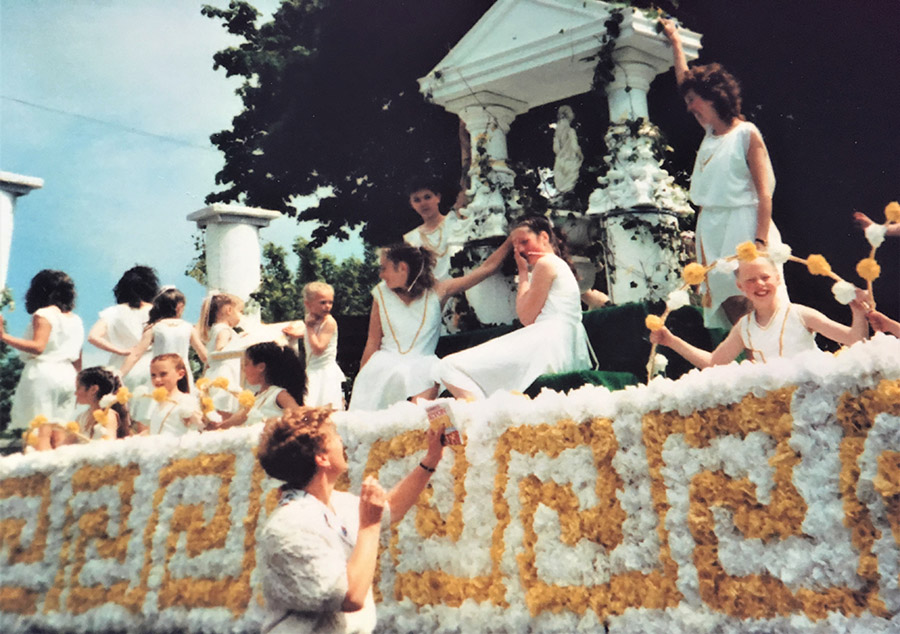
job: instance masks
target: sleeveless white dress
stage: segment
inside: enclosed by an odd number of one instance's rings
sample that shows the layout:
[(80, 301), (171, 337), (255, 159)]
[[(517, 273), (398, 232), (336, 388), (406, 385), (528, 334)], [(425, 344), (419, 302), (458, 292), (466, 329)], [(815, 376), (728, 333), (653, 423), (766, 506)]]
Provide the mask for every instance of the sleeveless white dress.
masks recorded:
[(437, 358), (434, 353), (440, 335), (441, 317), (440, 303), (436, 294), (430, 289), (407, 305), (381, 281), (372, 292), (375, 303), (378, 307), (383, 335), (380, 347), (369, 359), (356, 377), (348, 409), (373, 411), (385, 408), (431, 388), (435, 382), (433, 378)]
[(193, 380), (189, 358), (190, 341), (193, 328), (192, 324), (184, 320), (175, 318), (168, 318), (159, 321), (152, 326), (153, 334), (152, 349), (152, 358), (162, 354), (174, 353), (180, 355), (184, 362), (190, 391), (193, 392)]
[[(346, 377), (336, 362), (338, 333), (336, 329), (324, 351), (321, 355), (314, 355), (307, 337), (303, 338), (306, 355), (306, 366), (307, 384), (304, 405), (318, 407), (330, 405), (335, 410), (343, 410), (343, 394), (341, 386)], [(316, 329), (317, 336), (324, 324), (324, 320)]]
[(583, 326), (579, 290), (577, 280), (566, 262), (554, 254), (542, 255), (552, 263), (555, 273), (546, 301), (540, 313), (532, 324), (468, 349), (448, 356), (441, 360), (438, 367), (438, 376), (440, 381), (466, 390), (481, 397), (486, 397), (499, 390), (512, 391), (523, 391), (542, 374), (589, 369), (591, 365), (587, 336)]
[(187, 394), (177, 390), (169, 395), (169, 400), (162, 403), (152, 402), (148, 421), (144, 424), (148, 426), (150, 435), (161, 434), (165, 435), (182, 436), (192, 429), (199, 431), (199, 427), (188, 427), (185, 421), (195, 413), (200, 412), (199, 402), (194, 394)]
[[(705, 266), (720, 258), (734, 255), (738, 244), (754, 241), (756, 234), (758, 197), (746, 158), (752, 134), (760, 132), (755, 125), (742, 120), (736, 127), (725, 134), (717, 136), (709, 129), (698, 150), (691, 178), (690, 197), (693, 203), (701, 207), (696, 230), (697, 260)], [(732, 274), (711, 270), (704, 286), (704, 322), (707, 327), (731, 328), (730, 323), (721, 308), (722, 303), (730, 296), (741, 296)], [(766, 239), (768, 245), (781, 244), (781, 236), (773, 221)], [(776, 178), (768, 162), (767, 186), (769, 195), (774, 192)], [(786, 287), (782, 286), (779, 292), (787, 299)]]
[[(99, 317), (107, 326), (107, 339), (116, 346), (125, 349), (131, 349), (140, 342), (145, 325), (149, 318), (150, 304), (137, 308), (133, 308), (127, 304), (118, 304), (107, 308), (99, 313)], [(146, 386), (152, 390), (150, 375), (150, 361), (153, 355), (149, 348), (122, 380), (124, 385), (133, 393), (139, 386)], [(149, 401), (145, 399), (137, 399), (129, 403), (131, 416), (139, 420), (149, 407)], [(111, 353), (108, 364), (117, 370), (124, 363), (125, 357)]]
[[(75, 405), (75, 381), (77, 373), (73, 364), (80, 358), (84, 337), (83, 321), (72, 312), (62, 313), (56, 305), (38, 309), (34, 314), (47, 320), (51, 328), (48, 341), (43, 352), (38, 355), (19, 353), (25, 363), (12, 401), (10, 429), (26, 429), (34, 417), (42, 415), (51, 420), (66, 422), (73, 420)], [(33, 325), (30, 321), (24, 337), (31, 340), (34, 336)]]
[[(218, 360), (213, 359), (212, 355), (216, 350), (216, 341), (221, 331), (231, 331), (233, 337), (236, 333), (227, 323), (217, 322), (209, 330), (209, 338), (206, 346), (208, 362), (208, 367), (204, 376), (211, 380), (223, 377), (227, 379), (229, 390), (240, 390), (241, 358)], [(216, 410), (233, 413), (237, 411), (239, 406), (236, 398), (230, 391), (218, 388), (211, 388), (209, 392)]]
[(285, 390), (277, 386), (271, 386), (255, 395), (255, 401), (253, 406), (248, 412), (247, 419), (243, 426), (248, 426), (265, 421), (271, 418), (276, 418), (281, 416), (283, 412), (282, 408), (278, 405), (277, 400), (278, 395)]
[(764, 363), (780, 357), (789, 357), (818, 348), (815, 342), (815, 334), (804, 325), (795, 304), (789, 302), (781, 301), (769, 324), (764, 327), (760, 326), (753, 312), (743, 316), (737, 324), (741, 338), (745, 348), (753, 361)]
[(440, 225), (435, 229), (429, 232), (424, 231), (421, 226), (414, 229), (403, 235), (404, 242), (416, 247), (424, 246), (434, 253), (436, 259), (433, 273), (436, 280), (441, 281), (450, 278), (450, 262), (452, 255), (458, 251), (460, 242), (454, 239), (455, 233), (459, 231), (460, 222), (454, 211), (445, 216)]

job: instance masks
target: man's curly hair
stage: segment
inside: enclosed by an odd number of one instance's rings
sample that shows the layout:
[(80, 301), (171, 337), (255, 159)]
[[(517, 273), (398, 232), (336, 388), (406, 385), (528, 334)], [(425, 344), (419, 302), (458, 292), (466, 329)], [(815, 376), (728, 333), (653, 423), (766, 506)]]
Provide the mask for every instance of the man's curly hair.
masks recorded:
[(679, 86), (679, 90), (682, 96), (686, 95), (688, 91), (692, 91), (698, 96), (711, 102), (720, 118), (729, 124), (734, 118), (743, 119), (741, 108), (742, 102), (740, 85), (737, 79), (722, 66), (716, 62), (710, 64), (691, 67), (685, 74), (683, 81)]
[(331, 421), (332, 408), (326, 407), (301, 407), (286, 410), (282, 416), (268, 423), (261, 434), (257, 454), (261, 466), (270, 477), (281, 480), (296, 488), (304, 488), (314, 476), (317, 469), (315, 457), (325, 451), (324, 440), (324, 429)]

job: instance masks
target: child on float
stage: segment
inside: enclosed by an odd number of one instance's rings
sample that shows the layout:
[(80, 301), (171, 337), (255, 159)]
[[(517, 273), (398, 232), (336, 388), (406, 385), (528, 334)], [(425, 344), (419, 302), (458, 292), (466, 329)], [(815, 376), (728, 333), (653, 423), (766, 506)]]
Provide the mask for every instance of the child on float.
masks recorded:
[(483, 398), (499, 390), (523, 391), (542, 374), (571, 371), (591, 368), (591, 352), (582, 321), (580, 293), (576, 277), (568, 261), (564, 236), (555, 229), (548, 218), (541, 216), (530, 216), (516, 224), (510, 234), (518, 270), (516, 313), (524, 327), (476, 346), (448, 356), (441, 360), (437, 369), (439, 379), (455, 397), (468, 399)]
[[(189, 368), (189, 348), (193, 347), (202, 362), (206, 362), (206, 350), (193, 324), (181, 318), (185, 307), (186, 300), (182, 292), (173, 287), (167, 287), (154, 298), (149, 314), (149, 320), (144, 329), (141, 340), (135, 348), (130, 352), (121, 369), (122, 375), (126, 377), (146, 350), (150, 349), (154, 357), (174, 352), (182, 357), (185, 368)], [(193, 376), (188, 370), (186, 376), (189, 391), (193, 391)]]
[(155, 391), (163, 388), (166, 392), (165, 398), (157, 400), (156, 395), (147, 420), (138, 422), (136, 426), (140, 433), (154, 435), (158, 434), (180, 436), (185, 434), (190, 430), (202, 430), (204, 426), (197, 397), (190, 392), (187, 367), (181, 355), (174, 353), (165, 353), (154, 357), (151, 361), (151, 380)]
[(446, 215), (442, 214), (440, 208), (442, 196), (440, 192), (442, 188), (438, 179), (427, 177), (416, 177), (407, 183), (406, 191), (410, 206), (422, 219), (422, 224), (403, 235), (404, 242), (416, 247), (426, 247), (436, 256), (432, 274), (437, 282), (450, 278), (450, 261), (451, 257), (450, 240), (459, 219), (455, 212)]
[(238, 426), (255, 424), (271, 418), (281, 416), (285, 410), (298, 407), (303, 403), (306, 380), (304, 362), (290, 348), (274, 342), (263, 342), (248, 347), (243, 356), (242, 366), (246, 383), (258, 386), (252, 407), (244, 407), (220, 423), (210, 426), (211, 428), (222, 429)]
[(367, 342), (361, 359), (360, 370), (355, 380), (348, 410), (379, 410), (403, 400), (434, 399), (438, 393), (438, 385), (434, 377), (435, 366), (438, 360), (434, 353), (440, 334), (442, 305), (453, 295), (464, 292), (497, 271), (512, 247), (508, 239), (478, 267), (464, 276), (436, 281), (433, 273), (434, 255), (429, 249), (405, 244), (394, 245), (381, 250), (380, 282), (372, 291), (373, 299)]
[(6, 332), (2, 316), (0, 316), (0, 341), (19, 351), (25, 363), (13, 397), (9, 429), (25, 429), (36, 416), (42, 415), (51, 420), (72, 421), (75, 402), (73, 390), (77, 371), (81, 369), (81, 354), (84, 337), (83, 322), (72, 312), (75, 302), (75, 287), (70, 277), (62, 271), (46, 269), (34, 275), (25, 297), (26, 311), (34, 316), (23, 337), (15, 337)]
[(317, 281), (306, 284), (302, 290), (305, 309), (305, 322), (304, 346), (306, 357), (306, 366), (307, 388), (303, 404), (312, 407), (330, 406), (334, 410), (344, 410), (344, 401), (341, 385), (346, 378), (337, 363), (338, 328), (336, 320), (331, 314), (334, 301), (334, 289), (327, 283)]
[[(208, 297), (204, 301), (198, 326), (199, 338), (205, 343), (208, 363), (207, 369), (204, 376), (211, 381), (220, 378), (228, 379), (228, 388), (233, 390), (240, 387), (241, 358), (215, 360), (213, 353), (222, 351), (238, 333), (234, 330), (243, 317), (244, 302), (237, 296), (225, 293), (219, 293)], [(217, 389), (211, 391), (214, 408), (222, 414), (233, 414), (238, 408), (237, 400), (228, 389)]]
[(712, 352), (699, 349), (673, 334), (665, 326), (650, 333), (650, 342), (669, 347), (698, 368), (731, 363), (744, 350), (752, 361), (765, 363), (781, 357), (789, 357), (818, 348), (815, 342), (816, 333), (843, 345), (850, 345), (864, 339), (868, 333), (862, 290), (857, 290), (857, 298), (850, 303), (852, 322), (849, 327), (832, 320), (813, 308), (785, 301), (779, 289), (782, 283), (777, 266), (767, 257), (761, 256), (749, 262), (741, 262), (735, 272), (737, 287), (752, 305), (752, 311), (738, 320), (724, 341)]

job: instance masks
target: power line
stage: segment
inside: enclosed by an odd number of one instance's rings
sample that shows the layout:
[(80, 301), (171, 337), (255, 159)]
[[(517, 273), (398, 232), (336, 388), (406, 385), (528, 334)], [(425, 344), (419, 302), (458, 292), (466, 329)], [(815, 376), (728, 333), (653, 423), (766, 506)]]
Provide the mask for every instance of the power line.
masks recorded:
[(43, 105), (4, 95), (0, 95), (0, 99), (6, 100), (34, 108), (50, 112), (84, 120), (141, 136), (152, 138), (183, 146), (210, 151), (218, 151), (211, 145), (200, 145), (186, 140), (151, 132), (137, 128), (128, 126), (66, 110)]

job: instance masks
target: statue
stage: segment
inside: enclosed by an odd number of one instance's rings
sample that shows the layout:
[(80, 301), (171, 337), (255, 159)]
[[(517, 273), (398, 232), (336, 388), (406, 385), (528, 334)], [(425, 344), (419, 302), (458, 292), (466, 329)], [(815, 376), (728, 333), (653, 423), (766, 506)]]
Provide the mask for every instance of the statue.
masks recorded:
[(574, 118), (574, 113), (571, 107), (567, 105), (559, 106), (557, 114), (557, 122), (553, 142), (553, 150), (556, 156), (553, 169), (555, 188), (560, 195), (565, 194), (573, 190), (578, 180), (580, 170), (583, 160), (583, 155), (579, 145), (577, 135), (572, 125)]

